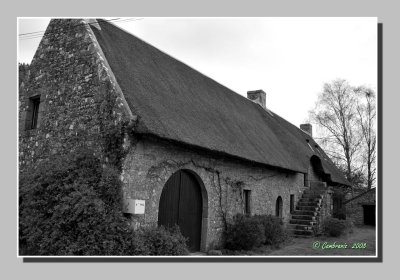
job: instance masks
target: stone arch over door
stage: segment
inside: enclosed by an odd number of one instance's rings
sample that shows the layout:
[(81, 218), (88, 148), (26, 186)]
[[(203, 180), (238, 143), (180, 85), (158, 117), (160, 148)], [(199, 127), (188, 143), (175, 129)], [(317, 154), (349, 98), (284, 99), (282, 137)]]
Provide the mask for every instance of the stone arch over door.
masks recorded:
[(281, 196), (278, 196), (277, 201), (276, 199), (275, 215), (280, 218), (284, 217), (283, 216), (283, 201)]
[(158, 226), (162, 225), (168, 227), (178, 225), (183, 236), (188, 237), (188, 246), (191, 251), (206, 251), (206, 243), (208, 220), (208, 201), (207, 192), (201, 179), (195, 172), (185, 169), (181, 169), (172, 174), (164, 186), (160, 198), (158, 216)]

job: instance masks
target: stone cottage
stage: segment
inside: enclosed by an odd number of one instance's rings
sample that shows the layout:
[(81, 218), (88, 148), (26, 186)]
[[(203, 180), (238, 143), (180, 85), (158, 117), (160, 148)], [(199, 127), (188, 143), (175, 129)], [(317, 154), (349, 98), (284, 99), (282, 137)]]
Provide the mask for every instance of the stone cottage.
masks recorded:
[(125, 203), (120, 208), (131, 217), (133, 226), (178, 224), (192, 251), (205, 251), (220, 246), (225, 225), (236, 213), (255, 214), (271, 214), (281, 217), (286, 225), (296, 234), (312, 234), (324, 217), (332, 213), (331, 193), (337, 186), (350, 185), (329, 158), (313, 139), (311, 125), (306, 124), (296, 127), (266, 107), (266, 93), (261, 90), (249, 91), (245, 98), (136, 37), (104, 20), (55, 19), (50, 22), (32, 61), (27, 77), (20, 86), (19, 105), (19, 169), (23, 170), (53, 154), (71, 152), (80, 145), (90, 149), (105, 163), (116, 162), (120, 169)]

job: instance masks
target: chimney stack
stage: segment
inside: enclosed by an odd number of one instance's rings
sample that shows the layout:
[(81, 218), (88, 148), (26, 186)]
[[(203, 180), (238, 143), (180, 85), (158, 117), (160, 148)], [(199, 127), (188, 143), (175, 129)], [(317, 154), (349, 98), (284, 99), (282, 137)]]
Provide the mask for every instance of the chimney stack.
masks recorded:
[(265, 109), (266, 109), (266, 94), (263, 90), (259, 89), (261, 90), (248, 91), (247, 94), (247, 98), (256, 103), (260, 105)]
[(302, 124), (300, 125), (300, 129), (307, 133), (308, 134), (312, 137), (312, 125), (308, 123), (306, 124)]

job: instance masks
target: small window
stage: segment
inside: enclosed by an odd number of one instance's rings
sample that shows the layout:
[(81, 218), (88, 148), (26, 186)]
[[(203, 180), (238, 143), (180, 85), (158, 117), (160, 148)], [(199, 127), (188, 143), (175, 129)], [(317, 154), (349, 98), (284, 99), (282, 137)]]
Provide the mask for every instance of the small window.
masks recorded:
[(280, 218), (284, 217), (283, 216), (283, 212), (282, 214), (283, 208), (283, 201), (281, 197), (282, 196), (278, 196), (276, 203), (276, 216)]
[(290, 196), (290, 212), (293, 213), (294, 211), (294, 196), (292, 193)]
[(26, 124), (26, 128), (29, 129), (36, 129), (38, 125), (38, 120), (40, 101), (40, 96), (36, 96), (29, 99), (29, 104), (27, 113)]
[(244, 209), (244, 214), (249, 215), (251, 214), (250, 207), (250, 190), (245, 190), (243, 191), (244, 197), (244, 204), (245, 202)]

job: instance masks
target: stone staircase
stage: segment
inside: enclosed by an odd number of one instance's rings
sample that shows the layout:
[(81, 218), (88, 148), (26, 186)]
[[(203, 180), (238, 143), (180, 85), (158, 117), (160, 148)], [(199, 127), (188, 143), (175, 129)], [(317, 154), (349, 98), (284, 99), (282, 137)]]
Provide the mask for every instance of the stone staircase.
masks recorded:
[(288, 228), (294, 237), (309, 237), (313, 236), (317, 228), (323, 197), (324, 193), (324, 189), (308, 189), (303, 192), (301, 199), (298, 202), (295, 211), (292, 212), (292, 217), (288, 224)]

